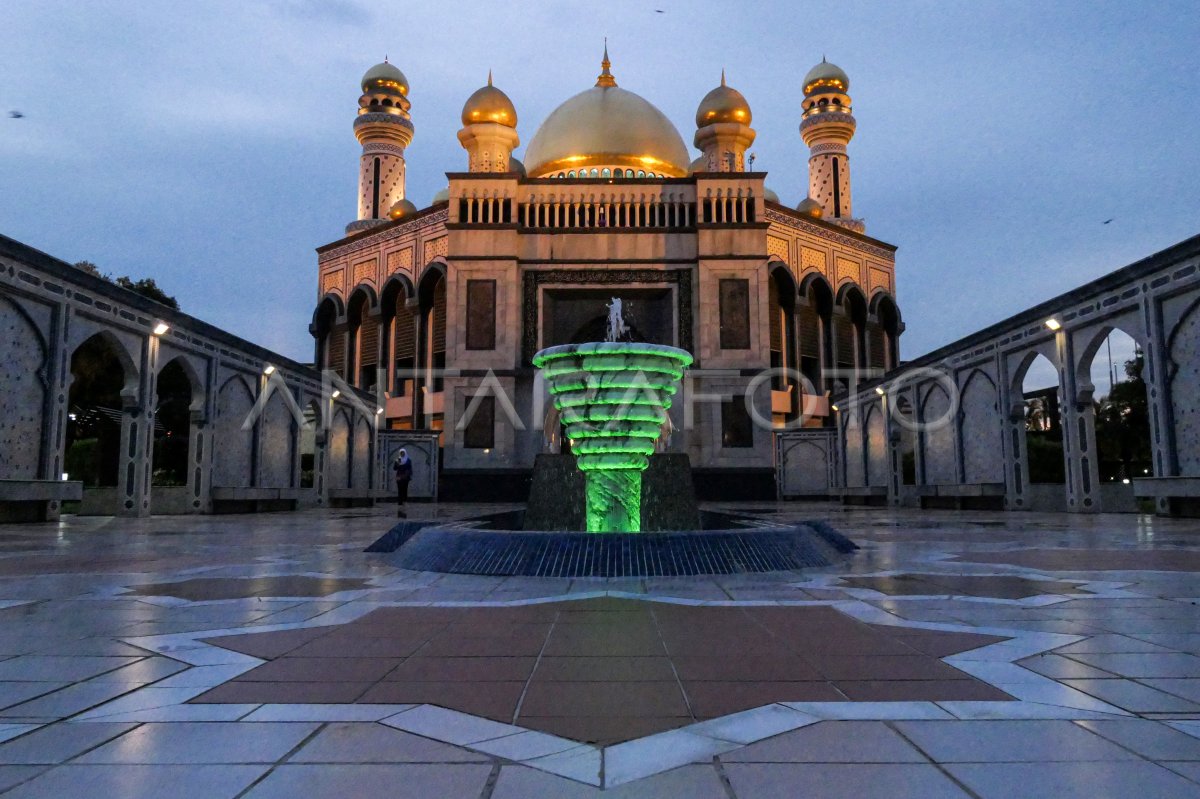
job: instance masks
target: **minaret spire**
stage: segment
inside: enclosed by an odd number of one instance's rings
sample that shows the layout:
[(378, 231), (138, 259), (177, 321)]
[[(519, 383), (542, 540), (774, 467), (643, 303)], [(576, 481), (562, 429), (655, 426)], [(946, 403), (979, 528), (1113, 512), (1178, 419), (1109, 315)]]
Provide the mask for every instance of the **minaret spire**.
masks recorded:
[(604, 51), (601, 65), (602, 69), (595, 85), (598, 87), (614, 87), (617, 85), (614, 77), (610, 71), (611, 65), (607, 48), (607, 37), (604, 38)]
[(849, 79), (845, 72), (824, 57), (804, 78), (804, 95), (800, 133), (809, 150), (809, 198), (822, 207), (824, 220), (862, 233), (865, 229), (863, 221), (853, 216), (848, 146), (856, 130), (856, 121), (852, 113), (851, 99), (848, 93)]
[(409, 111), (412, 105), (407, 98), (408, 82), (402, 71), (387, 61), (385, 55), (385, 61), (372, 67), (360, 82), (362, 91), (353, 127), (354, 133), (362, 147), (359, 166), (357, 218), (346, 227), (349, 234), (387, 223), (392, 209), (406, 198), (406, 167), (404, 153), (413, 138), (414, 130)]
[(487, 83), (488, 87), (493, 85), (493, 80), (492, 69), (489, 68), (488, 79)]

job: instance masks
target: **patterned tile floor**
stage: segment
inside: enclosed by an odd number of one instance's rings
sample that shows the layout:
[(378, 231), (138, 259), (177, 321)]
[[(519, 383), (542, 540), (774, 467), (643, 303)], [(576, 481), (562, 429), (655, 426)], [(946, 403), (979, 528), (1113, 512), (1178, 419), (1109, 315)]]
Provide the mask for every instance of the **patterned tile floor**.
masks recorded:
[[(864, 548), (836, 567), (802, 572), (698, 578), (583, 580), (449, 576), (401, 571), (360, 550), (389, 527), (394, 510), (135, 520), (71, 518), (57, 524), (0, 526), (0, 797), (396, 797), (847, 797), (1200, 797), (1200, 527), (1193, 521), (1130, 516), (924, 512), (752, 503), (775, 520), (825, 519)], [(904, 657), (992, 693), (990, 700), (911, 693), (913, 672), (869, 670), (888, 658)], [(900, 657), (851, 643), (864, 638), (886, 647), (936, 641), (947, 645)], [(414, 506), (414, 512), (451, 519), (500, 507)], [(517, 699), (488, 687), (512, 682), (522, 687)], [(538, 651), (497, 653), (488, 640)], [(800, 693), (799, 685), (822, 686), (837, 697)], [(346, 683), (365, 686), (353, 697), (334, 694)], [(673, 719), (636, 728), (627, 719)], [(318, 663), (332, 653), (336, 669)]]
[(431, 704), (584, 742), (611, 744), (778, 702), (1009, 700), (1011, 696), (938, 659), (1007, 639), (992, 636), (929, 631), (866, 624), (829, 607), (704, 607), (597, 598), (582, 601), (485, 608), (383, 608), (344, 625), (222, 637), (209, 642), (269, 661), (192, 700), (198, 703), (306, 703)]

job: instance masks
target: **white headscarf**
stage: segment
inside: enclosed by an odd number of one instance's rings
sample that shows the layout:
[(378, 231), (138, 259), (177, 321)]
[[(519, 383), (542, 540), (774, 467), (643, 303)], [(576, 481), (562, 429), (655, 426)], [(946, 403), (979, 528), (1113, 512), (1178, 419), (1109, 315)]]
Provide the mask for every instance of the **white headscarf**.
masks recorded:
[(397, 462), (401, 464), (409, 463), (408, 455), (406, 449), (403, 448), (399, 450), (399, 457)]

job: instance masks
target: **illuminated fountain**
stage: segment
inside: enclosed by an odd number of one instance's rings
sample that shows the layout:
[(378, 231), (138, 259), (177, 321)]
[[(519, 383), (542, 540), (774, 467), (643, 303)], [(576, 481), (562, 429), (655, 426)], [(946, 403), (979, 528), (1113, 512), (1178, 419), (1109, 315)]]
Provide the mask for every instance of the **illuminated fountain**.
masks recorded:
[[(690, 353), (673, 347), (630, 341), (620, 299), (610, 303), (606, 341), (556, 346), (537, 352), (532, 361), (546, 377), (557, 415), (576, 458), (573, 467), (551, 453), (540, 455), (535, 463), (529, 501), (525, 508), (448, 521), (434, 519), (403, 521), (371, 545), (367, 551), (389, 553), (391, 566), (414, 571), (501, 576), (516, 575), (561, 578), (621, 578), (769, 572), (829, 566), (858, 547), (822, 522), (782, 522), (743, 513), (697, 509), (687, 454), (659, 455), (646, 477), (648, 505), (645, 520), (641, 512), (643, 474), (668, 421), (668, 411), (685, 370), (694, 362)], [(580, 530), (577, 504), (579, 477), (583, 475), (585, 531)]]
[(623, 317), (621, 300), (614, 298), (609, 306), (607, 341), (550, 347), (535, 354), (532, 363), (543, 371), (578, 465), (585, 478), (586, 528), (588, 532), (639, 532), (641, 528), (641, 493), (642, 473), (647, 467), (685, 369), (694, 361), (690, 353), (674, 347), (628, 341), (629, 331)]

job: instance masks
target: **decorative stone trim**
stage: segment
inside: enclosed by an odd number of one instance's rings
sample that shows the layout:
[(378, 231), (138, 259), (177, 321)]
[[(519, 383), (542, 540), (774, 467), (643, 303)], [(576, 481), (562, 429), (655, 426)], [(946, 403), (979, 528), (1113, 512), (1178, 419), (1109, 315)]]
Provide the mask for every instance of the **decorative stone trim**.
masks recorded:
[(862, 240), (839, 234), (824, 227), (806, 222), (796, 217), (767, 207), (765, 217), (768, 222), (779, 225), (788, 229), (817, 237), (840, 245), (849, 248), (858, 250), (890, 262), (894, 259), (894, 252)]
[(677, 313), (679, 325), (679, 347), (694, 353), (692, 293), (693, 273), (691, 268), (662, 270), (652, 269), (574, 269), (528, 270), (522, 276), (522, 297), (523, 309), (522, 362), (528, 366), (538, 349), (539, 310), (538, 289), (542, 284), (595, 284), (604, 285), (673, 283), (677, 285)]

